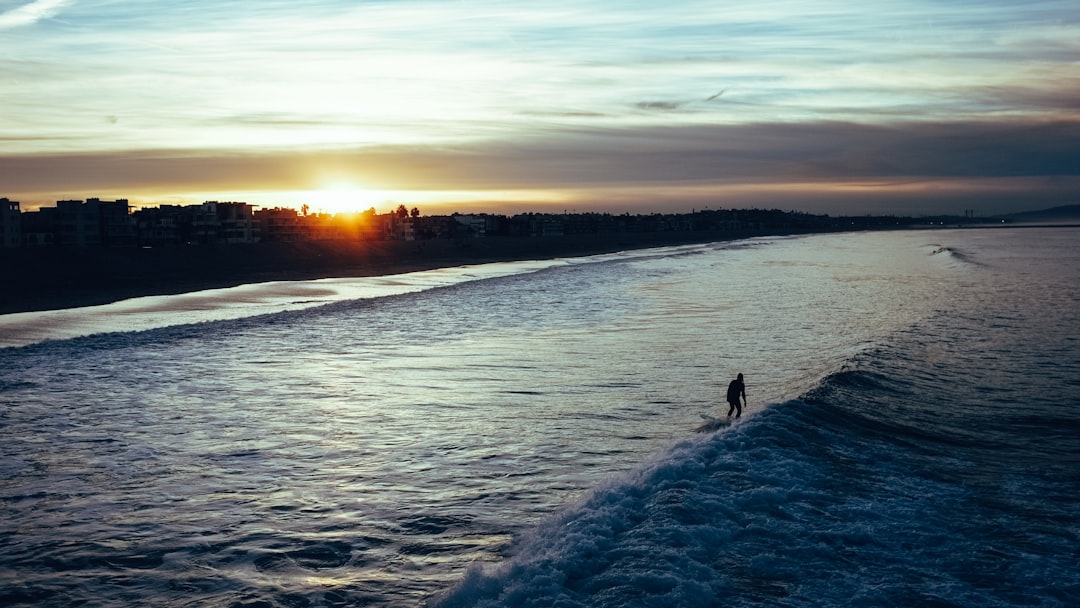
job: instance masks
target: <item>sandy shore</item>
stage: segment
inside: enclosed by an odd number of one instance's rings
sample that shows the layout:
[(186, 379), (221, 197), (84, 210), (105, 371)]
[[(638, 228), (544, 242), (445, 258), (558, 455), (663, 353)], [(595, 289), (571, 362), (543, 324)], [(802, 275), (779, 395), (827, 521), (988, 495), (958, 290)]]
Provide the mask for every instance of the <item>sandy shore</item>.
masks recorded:
[(269, 281), (390, 275), (437, 268), (489, 262), (578, 256), (658, 246), (731, 239), (749, 235), (725, 233), (668, 232), (529, 238), (492, 237), (479, 239), (418, 241), (269, 243), (223, 246), (194, 246), (148, 249), (21, 249), (0, 251), (0, 314), (69, 308), (102, 304), (138, 296), (171, 294)]

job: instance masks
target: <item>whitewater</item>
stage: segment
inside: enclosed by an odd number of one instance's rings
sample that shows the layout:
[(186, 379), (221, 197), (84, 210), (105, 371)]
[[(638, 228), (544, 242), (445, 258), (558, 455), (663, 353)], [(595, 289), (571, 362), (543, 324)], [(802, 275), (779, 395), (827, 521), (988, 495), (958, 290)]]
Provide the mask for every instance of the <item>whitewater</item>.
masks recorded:
[[(1080, 254), (1077, 228), (1000, 228), (856, 233), (751, 239), (592, 257), (476, 266), (389, 277), (264, 284), (61, 311), (0, 315), (0, 604), (14, 606), (896, 606), (1075, 606), (1080, 600)], [(745, 373), (749, 406), (740, 420), (726, 425), (725, 388), (737, 373)]]

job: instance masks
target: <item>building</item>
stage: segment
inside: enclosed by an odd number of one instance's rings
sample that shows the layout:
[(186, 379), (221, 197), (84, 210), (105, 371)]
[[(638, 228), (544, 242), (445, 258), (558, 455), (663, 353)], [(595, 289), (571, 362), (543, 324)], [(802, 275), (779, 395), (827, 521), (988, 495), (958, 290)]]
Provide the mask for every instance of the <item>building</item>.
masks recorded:
[(260, 240), (275, 242), (296, 242), (304, 239), (304, 232), (300, 217), (294, 208), (277, 208), (256, 210), (253, 214)]
[(486, 216), (470, 214), (468, 215), (456, 214), (452, 216), (468, 235), (478, 238), (484, 238), (487, 234), (488, 221)]
[(447, 239), (452, 238), (464, 230), (458, 228), (461, 224), (456, 220), (456, 216), (419, 216), (413, 218), (414, 230), (414, 237), (419, 240), (440, 239)]
[(100, 246), (101, 242), (100, 233), (101, 233), (100, 220), (96, 212), (96, 205), (93, 206), (92, 212), (82, 200), (63, 200), (56, 203), (56, 234), (55, 243), (60, 246), (73, 247)]
[(257, 242), (252, 205), (246, 203), (209, 201), (190, 208), (194, 211), (191, 217), (192, 235), (192, 242), (199, 244), (240, 244)]
[(560, 237), (566, 235), (566, 224), (564, 215), (558, 215), (533, 213), (515, 215), (511, 221), (511, 233), (515, 236), (540, 237)]
[(391, 213), (378, 216), (378, 219), (382, 222), (383, 230), (383, 238), (386, 240), (410, 241), (415, 240), (413, 218), (397, 213)]
[(105, 201), (95, 198), (87, 199), (87, 205), (96, 207), (100, 225), (100, 240), (102, 245), (112, 247), (127, 247), (135, 245), (137, 241), (135, 224), (131, 214), (131, 207), (127, 199), (119, 199), (115, 201)]
[(11, 201), (6, 198), (0, 198), (0, 248), (16, 248), (22, 246), (22, 237), (21, 222), (20, 203), (16, 201)]
[(247, 244), (257, 242), (256, 232), (252, 205), (241, 202), (212, 202), (203, 204), (215, 206), (217, 217), (221, 227), (219, 237), (220, 241), (229, 244)]
[(21, 224), (23, 244), (27, 247), (33, 247), (52, 246), (56, 244), (57, 226), (57, 210), (54, 206), (30, 212), (24, 212), (21, 216)]
[(135, 222), (139, 245), (146, 247), (172, 246), (187, 242), (187, 236), (183, 232), (183, 219), (185, 215), (183, 207), (174, 205), (163, 205), (155, 208), (143, 208), (136, 211), (132, 214)]
[(135, 223), (130, 213), (129, 200), (106, 201), (96, 198), (90, 198), (85, 201), (79, 200), (65, 200), (57, 202), (53, 226), (55, 231), (53, 243), (66, 247), (131, 246), (136, 243)]

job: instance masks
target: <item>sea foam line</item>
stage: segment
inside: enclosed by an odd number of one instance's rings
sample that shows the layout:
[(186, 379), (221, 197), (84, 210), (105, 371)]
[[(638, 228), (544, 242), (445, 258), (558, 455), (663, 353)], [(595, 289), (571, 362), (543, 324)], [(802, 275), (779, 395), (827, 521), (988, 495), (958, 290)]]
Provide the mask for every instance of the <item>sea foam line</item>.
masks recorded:
[(104, 333), (143, 331), (193, 323), (230, 320), (260, 315), (294, 311), (345, 301), (380, 298), (417, 292), (473, 281), (534, 272), (559, 266), (650, 257), (696, 251), (710, 246), (706, 244), (655, 248), (582, 257), (488, 263), (436, 269), (386, 276), (266, 282), (178, 294), (136, 297), (108, 304), (76, 308), (0, 315), (0, 348), (19, 347), (51, 340), (62, 340)]

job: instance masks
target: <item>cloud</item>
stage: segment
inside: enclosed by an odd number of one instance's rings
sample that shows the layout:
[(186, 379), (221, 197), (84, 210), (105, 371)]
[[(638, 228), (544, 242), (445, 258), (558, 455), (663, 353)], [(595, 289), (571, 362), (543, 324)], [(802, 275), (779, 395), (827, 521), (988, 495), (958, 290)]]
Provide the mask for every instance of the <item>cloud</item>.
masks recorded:
[(279, 3), (75, 3), (71, 0), (0, 0), (0, 19), (10, 28), (82, 8), (64, 28), (23, 28), (2, 32), (17, 55), (0, 58), (6, 112), (0, 113), (0, 196), (34, 193), (35, 200), (61, 191), (72, 195), (292, 190), (319, 187), (315, 175), (345, 175), (374, 188), (417, 190), (580, 192), (611, 201), (709, 200), (720, 189), (756, 203), (775, 197), (795, 203), (812, 197), (884, 200), (887, 191), (900, 200), (934, 191), (952, 195), (979, 182), (1000, 193), (1002, 180), (1043, 189), (1051, 179), (1076, 179), (1080, 72), (1074, 62), (1078, 28), (1059, 2), (1047, 1), (956, 7), (782, 0), (779, 8), (758, 3), (635, 3), (634, 10), (616, 10), (596, 0), (562, 0), (519, 7), (495, 0), (455, 3), (421, 0), (369, 3), (328, 0)]
[(673, 111), (679, 109), (683, 104), (677, 102), (659, 101), (651, 101), (647, 102), (640, 102), (635, 104), (638, 108), (646, 110)]
[[(179, 149), (339, 146), (504, 137), (533, 138), (552, 126), (592, 124), (596, 126), (751, 124), (769, 122), (948, 120), (1076, 117), (1079, 86), (1074, 24), (1046, 30), (1055, 9), (1040, 2), (952, 10), (936, 6), (925, 15), (903, 3), (865, 8), (831, 0), (824, 3), (782, 2), (782, 10), (745, 2), (719, 8), (704, 2), (645, 5), (622, 11), (592, 0), (555, 2), (519, 7), (492, 0), (464, 3), (417, 1), (354, 3), (335, 1), (277, 3), (83, 3), (71, 26), (43, 32), (34, 27), (8, 32), (15, 55), (0, 58), (6, 112), (0, 112), (0, 154), (138, 148), (149, 145)], [(6, 14), (60, 7), (59, 1), (0, 0), (0, 6), (23, 6)], [(101, 119), (110, 115), (124, 118), (116, 125)], [(993, 42), (1013, 30), (1009, 44)]]
[(710, 204), (778, 207), (829, 212), (929, 212), (934, 205), (977, 209), (992, 204), (1005, 211), (1075, 202), (1080, 180), (1080, 123), (1003, 122), (919, 123), (885, 126), (843, 122), (774, 124), (555, 129), (526, 140), (456, 143), (451, 146), (393, 145), (346, 149), (228, 152), (220, 150), (154, 151), (0, 156), (6, 196), (27, 192), (53, 192), (84, 197), (107, 193), (134, 197), (136, 192), (164, 194), (191, 192), (291, 191), (318, 188), (327, 175), (345, 177), (377, 188), (420, 191), (548, 191), (553, 201), (569, 198), (601, 205), (697, 208)]
[(27, 4), (9, 10), (0, 14), (0, 30), (30, 25), (53, 16), (66, 6), (72, 4), (74, 0), (35, 0)]
[(670, 112), (677, 111), (683, 109), (687, 106), (697, 103), (705, 103), (714, 102), (726, 92), (726, 88), (703, 99), (697, 99), (678, 101), (644, 101), (635, 103), (634, 106), (639, 109), (647, 111)]

